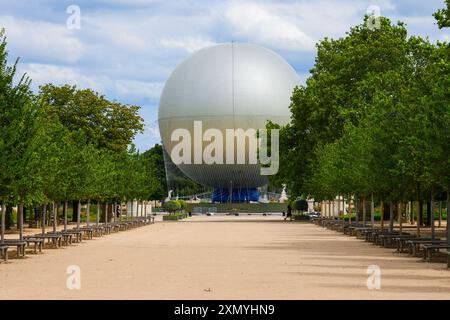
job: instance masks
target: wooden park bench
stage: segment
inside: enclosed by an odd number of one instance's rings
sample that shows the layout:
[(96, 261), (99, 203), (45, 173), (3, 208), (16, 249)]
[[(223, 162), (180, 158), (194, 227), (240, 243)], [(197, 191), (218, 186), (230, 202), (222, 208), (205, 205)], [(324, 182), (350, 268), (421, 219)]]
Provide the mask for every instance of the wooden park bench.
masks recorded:
[[(401, 253), (404, 252), (405, 247), (407, 247), (407, 243), (408, 241), (419, 240), (431, 241), (434, 239), (425, 237), (421, 238), (418, 238), (417, 235), (399, 235), (394, 238), (395, 242), (396, 240), (396, 245), (397, 251)], [(435, 238), (434, 240), (440, 240), (439, 238)]]
[(416, 256), (419, 251), (420, 251), (420, 247), (424, 245), (431, 245), (438, 244), (436, 245), (442, 244), (446, 244), (446, 241), (436, 239), (432, 240), (419, 239), (415, 239), (413, 240), (409, 240), (406, 242), (408, 246), (408, 251), (409, 255)]
[(410, 233), (402, 232), (400, 235), (400, 231), (397, 235), (396, 233), (390, 234), (383, 234), (379, 235), (379, 241), (381, 246), (386, 247), (389, 245), (392, 245), (396, 238), (401, 237), (411, 237)]
[(135, 220), (129, 220), (124, 222), (128, 225), (128, 228), (134, 228), (138, 225), (137, 224)]
[(119, 223), (121, 222), (111, 222), (106, 224), (109, 228), (110, 229), (109, 233), (116, 232), (117, 232), (121, 231), (122, 227), (123, 226)]
[(355, 236), (358, 238), (366, 238), (366, 234), (369, 232), (380, 230), (381, 229), (377, 228), (366, 226), (361, 226), (353, 228), (352, 228), (350, 236)]
[(110, 224), (113, 225), (113, 230), (116, 231), (125, 231), (129, 228), (129, 224), (123, 221), (117, 221)]
[(333, 230), (337, 224), (338, 225), (341, 222), (337, 220), (329, 220), (325, 222), (323, 226), (328, 229)]
[(103, 229), (103, 234), (107, 235), (111, 234), (113, 227), (111, 224), (100, 224), (102, 225), (98, 225), (101, 226)]
[(364, 237), (366, 242), (373, 242), (375, 238), (375, 237), (378, 233), (382, 233), (388, 231), (387, 229), (373, 228), (366, 228), (366, 230), (364, 230)]
[(44, 241), (43, 239), (35, 238), (24, 238), (24, 241), (26, 241), (28, 247), (32, 245), (33, 245), (35, 255), (38, 251), (41, 252), (42, 252), (43, 247), (44, 243)]
[[(72, 235), (74, 238), (75, 242), (82, 242), (83, 235), (83, 231), (79, 230), (76, 230), (70, 229), (68, 230), (62, 230), (57, 233), (59, 233), (63, 235)], [(72, 243), (72, 238), (71, 241)]]
[(376, 232), (372, 234), (372, 241), (375, 245), (379, 245), (382, 240), (381, 240), (380, 236), (385, 235), (400, 235), (400, 232), (396, 230), (392, 231), (389, 231), (385, 229), (386, 230), (381, 231), (381, 230)]
[(37, 234), (30, 236), (25, 236), (24, 239), (25, 240), (41, 239), (45, 241), (46, 240), (47, 240), (49, 244), (51, 242), (53, 247), (56, 248), (61, 247), (63, 239), (63, 235), (59, 234), (49, 233), (51, 234)]
[(425, 244), (422, 246), (424, 250), (423, 251), (423, 259), (428, 262), (431, 262), (432, 256), (432, 255), (434, 252), (438, 252), (443, 249), (450, 250), (450, 245), (447, 243), (444, 243), (440, 244)]
[(2, 245), (5, 246), (5, 245), (9, 247), (15, 247), (16, 249), (17, 258), (24, 257), (25, 255), (25, 248), (27, 244), (27, 242), (23, 240), (19, 240), (5, 239)]
[(100, 237), (103, 236), (103, 227), (101, 226), (85, 226), (80, 228), (80, 229), (87, 230), (91, 230), (92, 232), (92, 236)]
[(88, 229), (92, 230), (93, 234), (93, 236), (98, 237), (99, 237), (103, 236), (104, 232), (104, 228), (103, 225), (91, 225), (89, 226), (85, 226), (80, 228), (83, 229)]
[(81, 228), (73, 228), (72, 230), (76, 231), (80, 231), (83, 232), (83, 236), (86, 236), (88, 240), (93, 239), (94, 234), (94, 230), (91, 228), (79, 227)]
[(446, 252), (447, 256), (447, 268), (450, 268), (450, 251), (448, 251)]
[(337, 223), (338, 221), (334, 219), (329, 219), (322, 222), (322, 227), (327, 228), (333, 224)]
[(46, 233), (48, 235), (58, 235), (62, 236), (62, 244), (66, 246), (67, 246), (73, 243), (72, 242), (73, 234), (71, 233), (63, 232), (59, 231), (55, 232), (51, 231)]
[(7, 251), (9, 247), (7, 245), (1, 244), (0, 245), (0, 259), (2, 259), (6, 262), (8, 258), (7, 253)]
[(313, 217), (312, 219), (311, 217), (311, 222), (312, 222), (317, 225), (320, 225), (321, 221), (326, 220), (324, 219), (328, 219), (324, 217)]
[(344, 231), (343, 229), (344, 234), (352, 235), (355, 228), (363, 227), (363, 225), (359, 223), (353, 223), (349, 224), (348, 223), (345, 227), (344, 225)]

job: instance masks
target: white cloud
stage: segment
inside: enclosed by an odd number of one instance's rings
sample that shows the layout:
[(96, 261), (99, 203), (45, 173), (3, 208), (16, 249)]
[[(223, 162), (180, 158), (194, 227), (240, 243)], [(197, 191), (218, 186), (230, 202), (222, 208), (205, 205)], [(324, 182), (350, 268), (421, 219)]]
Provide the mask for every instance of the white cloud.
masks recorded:
[(147, 82), (131, 80), (122, 80), (114, 83), (115, 90), (119, 96), (126, 98), (127, 97), (135, 97), (137, 96), (141, 98), (145, 98), (151, 100), (158, 100), (161, 94), (164, 84), (165, 83), (159, 82)]
[(102, 94), (114, 92), (114, 96), (108, 95), (109, 98), (120, 99), (127, 104), (131, 100), (146, 100), (157, 101), (165, 84), (161, 82), (149, 82), (139, 81), (132, 79), (120, 79), (116, 80), (104, 75), (93, 75), (87, 72), (83, 72), (74, 67), (70, 67), (47, 64), (39, 64), (31, 63), (20, 65), (19, 74), (26, 73), (32, 80), (35, 88), (40, 85), (50, 83), (61, 85), (66, 84), (75, 85), (81, 88), (90, 88)]
[(208, 39), (204, 39), (200, 37), (185, 37), (187, 38), (168, 39), (164, 38), (160, 40), (160, 43), (163, 47), (171, 49), (180, 48), (185, 50), (189, 53), (192, 53), (201, 49), (215, 44), (216, 43)]
[(225, 12), (225, 16), (231, 24), (236, 34), (240, 36), (244, 36), (252, 39), (262, 44), (266, 44), (274, 47), (282, 49), (306, 51), (310, 51), (314, 50), (314, 40), (305, 34), (298, 26), (285, 16), (279, 15), (262, 4), (253, 3), (231, 2)]
[(10, 16), (4, 15), (0, 17), (0, 25), (6, 29), (6, 33), (10, 47), (21, 54), (24, 52), (32, 54), (34, 58), (57, 61), (67, 63), (74, 63), (79, 61), (87, 50), (80, 40), (76, 38), (74, 30), (68, 30), (64, 24), (59, 25), (41, 21), (31, 21)]
[(98, 91), (102, 91), (103, 88), (99, 85), (101, 82), (95, 80), (71, 67), (59, 66), (50, 64), (30, 63), (27, 63), (19, 65), (19, 73), (25, 73), (32, 79), (34, 86), (50, 83), (61, 85), (65, 84), (76, 85), (82, 88), (91, 88)]

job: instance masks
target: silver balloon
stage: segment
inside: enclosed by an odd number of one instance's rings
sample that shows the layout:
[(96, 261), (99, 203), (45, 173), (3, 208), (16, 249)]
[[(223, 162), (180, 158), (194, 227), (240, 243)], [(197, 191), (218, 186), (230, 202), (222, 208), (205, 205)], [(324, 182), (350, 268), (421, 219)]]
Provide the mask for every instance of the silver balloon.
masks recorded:
[[(193, 54), (176, 68), (165, 84), (160, 101), (158, 120), (163, 144), (168, 154), (177, 143), (171, 141), (171, 134), (175, 129), (184, 128), (189, 130), (193, 136), (193, 121), (202, 121), (204, 131), (211, 127), (222, 131), (225, 138), (225, 129), (264, 129), (268, 120), (283, 125), (289, 121), (290, 115), (289, 106), (293, 88), (301, 82), (298, 75), (284, 59), (272, 51), (257, 45), (241, 43), (228, 43), (205, 48)], [(181, 171), (194, 180), (208, 187), (229, 187), (231, 181), (234, 187), (258, 187), (267, 183), (267, 177), (260, 175), (259, 165), (251, 164), (179, 164)]]

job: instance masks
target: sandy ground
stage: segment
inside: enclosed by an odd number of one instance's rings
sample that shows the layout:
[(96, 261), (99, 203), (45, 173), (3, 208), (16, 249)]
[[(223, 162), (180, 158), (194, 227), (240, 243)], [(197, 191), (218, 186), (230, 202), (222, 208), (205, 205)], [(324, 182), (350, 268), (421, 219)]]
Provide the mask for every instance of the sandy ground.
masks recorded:
[[(182, 222), (158, 222), (152, 225), (95, 239), (60, 249), (47, 249), (41, 254), (28, 254), (25, 259), (12, 259), (7, 263), (0, 263), (0, 299), (236, 299), (450, 299), (450, 272), (443, 263), (424, 263), (420, 259), (394, 253), (392, 249), (383, 249), (308, 223), (282, 222), (280, 217), (194, 217)], [(368, 276), (366, 272), (369, 265), (378, 265), (381, 269), (381, 290), (368, 290), (366, 283)], [(78, 265), (81, 270), (81, 290), (69, 290), (66, 285), (68, 265)]]

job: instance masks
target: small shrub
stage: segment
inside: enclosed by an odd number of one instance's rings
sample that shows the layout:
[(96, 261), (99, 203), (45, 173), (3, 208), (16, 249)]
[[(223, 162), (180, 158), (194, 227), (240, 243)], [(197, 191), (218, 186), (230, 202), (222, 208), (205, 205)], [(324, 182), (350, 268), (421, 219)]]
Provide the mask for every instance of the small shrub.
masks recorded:
[(178, 210), (180, 210), (180, 204), (176, 201), (170, 200), (172, 201), (168, 201), (163, 204), (163, 209), (167, 212), (171, 213), (171, 214), (177, 211)]
[(292, 202), (292, 207), (294, 210), (303, 211), (307, 211), (308, 209), (308, 204), (306, 200), (298, 199)]

